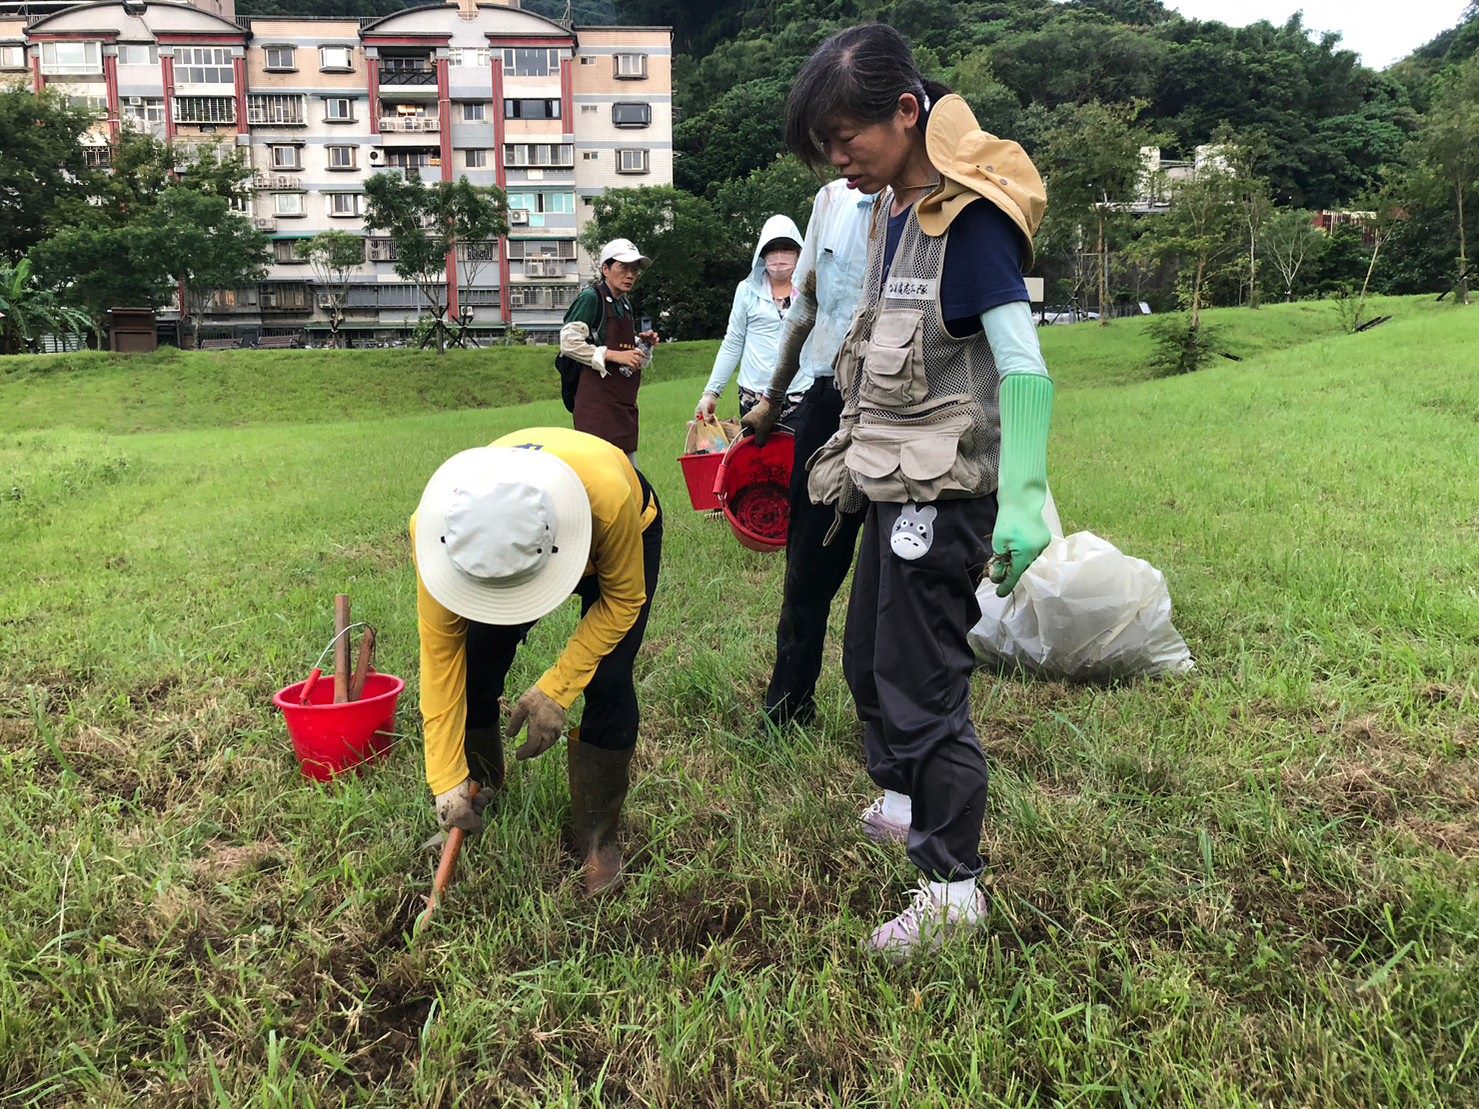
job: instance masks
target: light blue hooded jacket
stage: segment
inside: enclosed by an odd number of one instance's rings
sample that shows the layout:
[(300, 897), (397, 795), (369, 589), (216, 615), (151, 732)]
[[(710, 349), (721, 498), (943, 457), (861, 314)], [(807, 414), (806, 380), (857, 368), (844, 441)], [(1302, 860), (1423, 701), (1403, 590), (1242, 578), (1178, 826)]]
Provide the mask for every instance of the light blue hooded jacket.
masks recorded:
[[(783, 318), (771, 295), (763, 255), (765, 248), (777, 239), (788, 239), (800, 246), (804, 238), (792, 219), (783, 215), (775, 215), (766, 220), (754, 252), (751, 276), (737, 285), (726, 332), (705, 391), (721, 396), (738, 366), (740, 386), (763, 394), (768, 389), (777, 363)], [(802, 369), (790, 383), (786, 393), (803, 392), (810, 386), (812, 378), (809, 371)]]

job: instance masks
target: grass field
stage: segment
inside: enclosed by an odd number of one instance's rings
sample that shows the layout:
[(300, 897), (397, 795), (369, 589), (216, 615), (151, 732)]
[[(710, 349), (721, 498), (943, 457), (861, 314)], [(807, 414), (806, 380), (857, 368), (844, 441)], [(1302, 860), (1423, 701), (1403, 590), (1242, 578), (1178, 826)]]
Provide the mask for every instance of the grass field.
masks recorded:
[[(436, 827), (419, 767), (414, 596), (404, 525), (427, 477), (448, 454), (522, 426), (563, 421), (548, 351), (504, 350), (426, 357), (400, 352), (55, 357), (0, 360), (0, 866), (0, 1100), (40, 1104), (391, 1105), (1469, 1105), (1479, 1103), (1479, 457), (1479, 316), (1426, 299), (1381, 302), (1395, 320), (1362, 336), (1342, 336), (1328, 304), (1213, 313), (1231, 360), (1184, 378), (1149, 380), (1141, 321), (1047, 330), (1044, 344), (1059, 384), (1050, 473), (1066, 527), (1090, 529), (1165, 570), (1198, 670), (1184, 679), (1091, 688), (981, 675), (975, 713), (992, 769), (990, 932), (925, 964), (881, 966), (858, 949), (868, 927), (903, 904), (914, 875), (903, 854), (865, 843), (854, 816), (873, 796), (834, 651), (815, 728), (775, 736), (756, 727), (778, 603), (781, 560), (741, 550), (718, 522), (688, 512), (675, 456), (713, 344), (670, 347), (644, 397), (643, 462), (669, 512), (663, 579), (638, 674), (645, 717), (628, 823), (632, 881), (596, 906), (579, 901), (559, 836), (567, 810), (560, 753), (520, 766), (434, 929), (411, 944), (404, 935), (436, 860), (422, 845)], [(300, 778), (270, 694), (304, 674), (329, 637), (335, 591), (381, 629), (381, 667), (409, 679), (394, 757), (373, 775), (323, 790)], [(536, 629), (509, 683), (514, 694), (537, 675), (574, 624), (570, 605)]]

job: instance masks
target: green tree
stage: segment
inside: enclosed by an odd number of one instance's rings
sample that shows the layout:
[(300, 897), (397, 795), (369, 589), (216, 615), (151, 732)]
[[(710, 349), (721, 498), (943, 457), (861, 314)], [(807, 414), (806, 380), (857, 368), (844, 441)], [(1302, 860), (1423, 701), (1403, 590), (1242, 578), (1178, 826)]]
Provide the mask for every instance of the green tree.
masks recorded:
[(355, 271), (365, 262), (365, 242), (362, 236), (345, 231), (331, 230), (318, 233), (303, 244), (301, 250), (312, 271), (319, 303), (329, 317), (330, 323), (329, 346), (339, 346), (339, 334), (347, 309), (349, 283)]
[(1445, 81), (1431, 111), (1424, 120), (1418, 142), (1422, 158), (1434, 175), (1444, 181), (1454, 204), (1458, 247), (1456, 293), (1458, 303), (1469, 304), (1467, 229), (1467, 208), (1479, 174), (1479, 55), (1474, 55)]
[(737, 260), (723, 222), (709, 201), (670, 187), (650, 187), (607, 191), (594, 200), (593, 214), (581, 238), (582, 244), (593, 257), (604, 243), (620, 236), (632, 240), (653, 262), (636, 287), (634, 298), (643, 312), (659, 321), (664, 339), (710, 338), (724, 325), (736, 280), (748, 269), (749, 255)]
[(191, 325), (192, 339), (198, 341), (200, 316), (211, 297), (220, 291), (258, 282), (266, 273), (267, 240), (246, 217), (232, 210), (226, 197), (208, 195), (183, 187), (170, 187), (161, 194), (156, 210), (159, 228), (169, 245), (167, 261), (169, 274), (183, 291), (182, 321)]
[(61, 335), (86, 332), (89, 321), (84, 313), (61, 302), (51, 291), (44, 288), (32, 274), (32, 265), (29, 259), (23, 259), (13, 265), (0, 260), (0, 353), (8, 354), (31, 349), (47, 334)]
[(124, 307), (159, 309), (168, 303), (173, 293), (170, 257), (178, 248), (155, 221), (152, 212), (133, 222), (116, 227), (100, 221), (63, 228), (32, 251), (38, 274), (63, 300), (86, 313), (100, 348), (109, 309)]
[(447, 305), (445, 297), (447, 259), (461, 242), (480, 242), (499, 237), (507, 232), (507, 200), (500, 188), (472, 186), (465, 177), (453, 182), (423, 184), (396, 173), (379, 173), (369, 178), (364, 189), (368, 201), (365, 228), (387, 232), (396, 253), (395, 272), (404, 279), (415, 283), (419, 287), (433, 321), (426, 342), (435, 341), (439, 354), (446, 350), (449, 333), (446, 317)]
[(81, 138), (96, 122), (92, 112), (72, 107), (60, 94), (48, 90), (38, 97), (27, 88), (0, 89), (0, 259), (18, 260), (36, 243), (83, 213), (96, 173), (86, 165)]
[(1053, 123), (1044, 134), (1038, 160), (1059, 226), (1074, 225), (1087, 230), (1093, 245), (1095, 281), (1101, 326), (1110, 323), (1109, 253), (1123, 214), (1136, 195), (1144, 172), (1143, 148), (1156, 144), (1153, 136), (1137, 123), (1141, 105), (1108, 105), (1093, 100), (1087, 104), (1062, 106), (1053, 114)]
[(787, 214), (804, 232), (819, 184), (818, 179), (791, 155), (785, 155), (739, 179), (725, 182), (716, 191), (712, 205), (730, 232), (734, 251), (743, 257), (747, 269), (752, 250), (766, 220), (773, 214)]
[(774, 160), (782, 145), (782, 132), (789, 82), (771, 77), (742, 83), (708, 110), (700, 111), (674, 126), (675, 184), (686, 191), (711, 197), (722, 182), (744, 177)]

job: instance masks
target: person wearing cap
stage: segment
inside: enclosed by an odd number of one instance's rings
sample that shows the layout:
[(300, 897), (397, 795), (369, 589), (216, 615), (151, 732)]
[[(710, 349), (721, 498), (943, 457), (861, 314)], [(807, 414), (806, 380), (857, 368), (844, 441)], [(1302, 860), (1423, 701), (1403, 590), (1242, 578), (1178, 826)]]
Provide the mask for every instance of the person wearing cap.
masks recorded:
[(861, 721), (869, 774), (885, 793), (863, 813), (863, 829), (872, 839), (902, 841), (923, 878), (909, 907), (874, 930), (867, 941), (874, 951), (895, 958), (935, 948), (949, 935), (983, 927), (988, 907), (977, 881), (986, 866), (979, 851), (987, 800), (988, 769), (970, 715), (971, 676), (976, 663), (966, 635), (980, 615), (975, 588), (988, 571), (1005, 597), (1046, 546), (1046, 453), (1054, 387), (1041, 355), (1023, 276), (1047, 201), (1041, 178), (1020, 145), (982, 131), (964, 100), (920, 74), (904, 36), (880, 23), (833, 34), (803, 65), (788, 99), (786, 133), (789, 149), (815, 169), (830, 168), (859, 191), (879, 194), (869, 233), (868, 269), (856, 315), (834, 365), (844, 404), (838, 432), (810, 459), (809, 488), (814, 502), (865, 515), (844, 640), (844, 672)]
[[(597, 893), (619, 880), (624, 862), (618, 832), (640, 720), (632, 667), (643, 638), (658, 579), (663, 530), (660, 506), (650, 485), (617, 446), (572, 429), (532, 428), (502, 437), (487, 447), (464, 450), (441, 465), (429, 481), (409, 525), (417, 577), (425, 769), (441, 828), (482, 829), (482, 811), (504, 780), (503, 741), (527, 729), (527, 740), (515, 753), (520, 761), (540, 755), (559, 741), (570, 706), (584, 694), (583, 722), (568, 735), (567, 768), (574, 834), (587, 894)], [(573, 595), (581, 600), (582, 618), (558, 657), (513, 706), (505, 731), (500, 728), (500, 698), (517, 650), (535, 623)]]
[[(737, 285), (726, 332), (715, 359), (714, 367), (695, 410), (695, 419), (714, 416), (719, 398), (738, 368), (741, 417), (747, 414), (762, 397), (769, 386), (778, 355), (781, 330), (794, 296), (792, 280), (800, 254), (802, 236), (794, 221), (779, 213), (766, 220), (754, 250), (751, 274)], [(784, 386), (782, 419), (791, 414), (811, 381), (799, 371)]]
[(637, 397), (642, 370), (648, 365), (659, 337), (656, 331), (637, 332), (629, 296), (639, 277), (652, 262), (628, 239), (614, 239), (601, 249), (599, 261), (600, 279), (580, 292), (565, 314), (560, 336), (560, 354), (590, 370), (580, 375), (573, 404), (573, 427), (617, 445), (635, 463), (639, 432)]

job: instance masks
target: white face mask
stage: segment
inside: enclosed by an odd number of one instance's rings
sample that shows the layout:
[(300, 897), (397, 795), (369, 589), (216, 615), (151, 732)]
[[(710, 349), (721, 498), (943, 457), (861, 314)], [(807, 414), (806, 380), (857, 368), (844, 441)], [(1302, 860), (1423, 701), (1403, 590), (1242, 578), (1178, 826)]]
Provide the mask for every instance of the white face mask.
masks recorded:
[(783, 284), (790, 281), (799, 260), (799, 252), (790, 250), (779, 250), (770, 252), (765, 258), (765, 268), (770, 279), (774, 282)]

